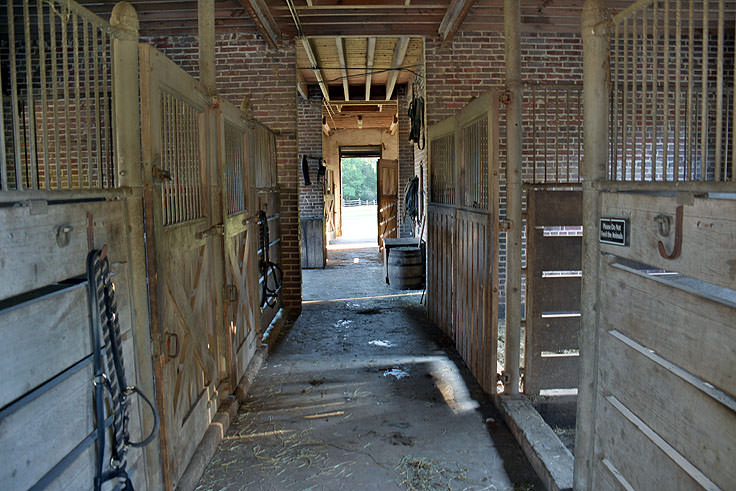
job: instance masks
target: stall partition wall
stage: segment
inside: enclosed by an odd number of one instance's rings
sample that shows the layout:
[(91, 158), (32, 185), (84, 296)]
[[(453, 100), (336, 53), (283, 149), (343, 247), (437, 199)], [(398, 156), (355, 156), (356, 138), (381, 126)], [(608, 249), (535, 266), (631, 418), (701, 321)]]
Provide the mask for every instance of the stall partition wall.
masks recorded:
[[(126, 3), (116, 6), (110, 25), (71, 1), (32, 2), (17, 0), (0, 9), (0, 17), (17, 49), (2, 53), (8, 94), (2, 98), (0, 161), (0, 221), (3, 225), (0, 272), (5, 280), (0, 283), (0, 328), (4, 341), (0, 356), (4, 376), (0, 382), (0, 481), (12, 488), (53, 487), (68, 489), (93, 486), (96, 432), (93, 412), (92, 351), (85, 267), (88, 250), (106, 247), (115, 287), (127, 379), (155, 399), (162, 423), (158, 440), (142, 450), (130, 448), (127, 467), (137, 489), (174, 488), (222, 399), (234, 391), (267, 327), (279, 319), (280, 297), (262, 307), (258, 262), (260, 225), (257, 211), (265, 210), (271, 261), (279, 262), (280, 238), (274, 136), (267, 128), (248, 120), (228, 101), (205, 96), (200, 84), (154, 50), (137, 42), (134, 12)], [(130, 437), (137, 441), (153, 427), (153, 413), (132, 397)], [(41, 39), (39, 50), (30, 50), (29, 39)]]
[(492, 91), (476, 99), (455, 116), (442, 121), (429, 129), (429, 151), (430, 196), (428, 210), (427, 261), (427, 301), (429, 316), (452, 339), (461, 355), (485, 391), (495, 394), (496, 376), (496, 353), (498, 289), (498, 251), (496, 246), (498, 221), (498, 91)]
[[(734, 178), (736, 131), (733, 92), (733, 10), (724, 8), (724, 2), (683, 2), (669, 0), (637, 2), (612, 18), (609, 41), (599, 45), (611, 49), (595, 51), (601, 62), (590, 65), (599, 68), (610, 57), (610, 73), (586, 72), (586, 91), (606, 90), (603, 84), (588, 87), (589, 80), (605, 80), (610, 74), (612, 101), (608, 123), (609, 155), (594, 163), (604, 177), (593, 185), (600, 213), (585, 225), (594, 229), (596, 253), (589, 258), (597, 263), (599, 274), (591, 280), (598, 293), (599, 317), (584, 318), (584, 328), (593, 330), (588, 355), (595, 364), (582, 374), (586, 391), (579, 394), (584, 406), (593, 410), (579, 413), (576, 477), (579, 486), (601, 489), (729, 489), (736, 480), (736, 469), (723, 463), (732, 459), (736, 437), (736, 386), (734, 377), (736, 298), (734, 239), (736, 232), (736, 182)], [(585, 114), (601, 114), (590, 100)], [(593, 50), (598, 40), (588, 38), (585, 49)], [(592, 293), (584, 288), (584, 300)]]

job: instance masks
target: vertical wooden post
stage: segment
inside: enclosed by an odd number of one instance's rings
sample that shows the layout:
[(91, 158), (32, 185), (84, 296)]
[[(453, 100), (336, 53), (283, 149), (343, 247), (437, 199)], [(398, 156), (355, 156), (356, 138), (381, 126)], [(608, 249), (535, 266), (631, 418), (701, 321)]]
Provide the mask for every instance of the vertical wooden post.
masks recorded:
[[(125, 208), (129, 257), (129, 265), (132, 322), (136, 359), (136, 384), (145, 393), (151, 396), (155, 393), (149, 322), (146, 262), (143, 221), (143, 179), (141, 163), (138, 72), (138, 18), (134, 8), (129, 2), (119, 2), (113, 9), (110, 21), (113, 30), (112, 41), (112, 94), (114, 109), (114, 141), (118, 179), (121, 186), (130, 188), (132, 193), (126, 200)], [(148, 488), (162, 488), (161, 462), (159, 441), (157, 439), (144, 449), (146, 482)], [(153, 427), (153, 415), (146, 409), (139, 414), (145, 432)]]
[(578, 393), (574, 483), (575, 489), (592, 489), (592, 467), (594, 456), (594, 432), (597, 390), (598, 359), (599, 281), (600, 249), (597, 230), (600, 213), (600, 198), (594, 184), (604, 178), (608, 153), (609, 96), (610, 92), (609, 19), (602, 0), (586, 0), (582, 14), (582, 34), (584, 54), (584, 133), (583, 190), (583, 239), (581, 311), (582, 315), (582, 324), (580, 340), (581, 376)]
[(520, 32), (521, 21), (519, 0), (504, 0), (505, 36), (506, 91), (508, 96), (506, 129), (507, 137), (506, 189), (507, 195), (507, 219), (510, 226), (506, 233), (506, 253), (507, 257), (506, 280), (506, 322), (505, 365), (504, 369), (506, 376), (504, 394), (516, 396), (519, 392), (520, 370), (521, 295), (522, 221), (522, 192), (521, 181), (522, 159), (521, 107), (522, 101)]
[(200, 80), (207, 91), (208, 95), (214, 95), (216, 91), (215, 35), (215, 15), (214, 0), (198, 0), (198, 35), (199, 57), (199, 68)]

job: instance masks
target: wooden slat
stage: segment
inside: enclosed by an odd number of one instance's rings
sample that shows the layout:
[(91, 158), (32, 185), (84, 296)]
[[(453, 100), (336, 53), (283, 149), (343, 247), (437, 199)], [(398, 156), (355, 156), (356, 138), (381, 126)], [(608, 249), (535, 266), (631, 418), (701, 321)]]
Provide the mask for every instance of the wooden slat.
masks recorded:
[(732, 370), (730, 361), (736, 351), (736, 341), (734, 319), (736, 315), (735, 309), (688, 293), (613, 267), (606, 265), (602, 268), (603, 280), (610, 288), (601, 296), (602, 324), (605, 329), (617, 329), (667, 359), (676, 363), (686, 370), (732, 395), (736, 395), (736, 373)]
[[(579, 191), (556, 191), (552, 192), (536, 192), (540, 195), (535, 198), (537, 205), (533, 209), (534, 216), (530, 218), (533, 220), (535, 226), (579, 226), (582, 222), (582, 193)], [(540, 202), (544, 195), (548, 195), (550, 200)]]
[(535, 258), (534, 266), (535, 270), (529, 273), (541, 277), (543, 271), (577, 271), (581, 269), (582, 239), (578, 236), (544, 236), (544, 231), (536, 229), (529, 234), (534, 234), (533, 241), (534, 249), (529, 248), (528, 253), (530, 255), (534, 254)]
[(473, 4), (473, 0), (453, 0), (447, 9), (438, 29), (438, 33), (442, 41), (445, 42), (452, 40), (456, 31), (457, 31)]
[(408, 47), (410, 38), (407, 36), (401, 36), (399, 39), (394, 52), (393, 60), (391, 64), (392, 71), (389, 75), (386, 85), (386, 100), (390, 100), (392, 97), (394, 88), (399, 75), (399, 71), (398, 68), (402, 66)]
[(525, 377), (527, 393), (536, 394), (541, 390), (550, 389), (561, 389), (578, 388), (580, 377), (580, 356), (560, 356), (558, 357), (540, 357), (535, 359), (533, 365), (533, 372)]
[[(736, 257), (723, 251), (733, 251), (733, 239), (736, 235), (736, 201), (698, 198), (687, 199), (683, 211), (682, 255), (673, 261), (661, 257), (657, 248), (658, 241), (662, 240), (668, 251), (672, 250), (675, 232), (674, 215), (676, 207), (680, 204), (676, 197), (657, 197), (638, 194), (605, 193), (602, 199), (602, 216), (629, 218), (631, 227), (630, 247), (624, 247), (601, 244), (602, 252), (623, 257), (662, 269), (679, 272), (690, 277), (736, 290)], [(659, 237), (655, 219), (660, 213), (673, 217), (672, 230), (668, 238)]]
[(535, 312), (570, 312), (575, 311), (579, 312), (580, 308), (580, 290), (581, 278), (564, 278), (548, 277), (548, 278), (535, 278), (534, 291), (530, 292), (535, 306)]
[(578, 337), (580, 332), (581, 321), (580, 317), (566, 318), (544, 318), (534, 318), (534, 334), (527, 345), (527, 358), (533, 354), (539, 355), (543, 351), (557, 352), (562, 350), (575, 349), (579, 347)]
[(733, 443), (736, 439), (736, 413), (672, 373), (608, 334), (603, 334), (601, 350), (605, 354), (600, 361), (600, 389), (602, 393), (611, 394), (689, 462), (722, 489), (728, 488), (736, 479), (736, 467), (721, 465), (723, 457), (733, 451)]
[[(599, 395), (596, 426), (607, 429), (605, 432), (597, 432), (595, 439), (596, 454), (611, 461), (622, 476), (634, 489), (664, 489), (678, 491), (702, 489), (695, 480), (675, 464), (669, 456), (659, 448), (630, 421), (623, 416), (608, 400)], [(596, 485), (594, 489), (605, 489)], [(596, 475), (594, 479), (599, 479)]]

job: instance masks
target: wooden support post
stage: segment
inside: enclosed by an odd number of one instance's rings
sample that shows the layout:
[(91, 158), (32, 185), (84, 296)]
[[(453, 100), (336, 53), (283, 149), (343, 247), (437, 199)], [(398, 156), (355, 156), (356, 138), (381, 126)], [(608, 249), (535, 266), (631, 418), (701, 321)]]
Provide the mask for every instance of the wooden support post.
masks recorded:
[(586, 0), (582, 14), (582, 32), (584, 55), (584, 133), (583, 190), (583, 240), (581, 309), (582, 325), (580, 338), (581, 376), (578, 391), (577, 424), (574, 468), (574, 489), (592, 489), (592, 468), (594, 457), (594, 435), (598, 366), (598, 336), (600, 247), (597, 234), (600, 211), (600, 196), (593, 184), (604, 178), (608, 153), (608, 135), (610, 82), (609, 75), (609, 17), (602, 0)]
[(506, 232), (507, 255), (506, 286), (506, 314), (505, 371), (506, 378), (504, 393), (508, 395), (515, 395), (519, 394), (520, 370), (521, 296), (522, 220), (522, 193), (521, 180), (522, 158), (521, 111), (522, 97), (520, 31), (521, 21), (519, 0), (504, 0), (505, 32), (506, 90), (508, 94), (507, 113), (507, 164), (506, 169), (507, 217), (510, 227)]
[[(110, 20), (113, 30), (112, 39), (112, 91), (114, 111), (114, 138), (116, 165), (120, 186), (128, 188), (132, 191), (126, 198), (126, 217), (129, 254), (130, 295), (132, 303), (132, 330), (134, 337), (136, 364), (135, 384), (149, 397), (153, 397), (155, 390), (150, 336), (146, 266), (146, 253), (144, 244), (143, 211), (143, 179), (141, 161), (138, 71), (138, 17), (134, 8), (129, 2), (119, 2), (113, 9)], [(148, 489), (163, 488), (159, 439), (144, 448), (146, 481)], [(138, 414), (145, 432), (153, 427), (153, 416), (147, 408)]]
[(214, 0), (198, 0), (198, 21), (199, 71), (200, 79), (206, 90), (209, 95), (214, 95), (216, 91), (215, 34), (215, 13)]

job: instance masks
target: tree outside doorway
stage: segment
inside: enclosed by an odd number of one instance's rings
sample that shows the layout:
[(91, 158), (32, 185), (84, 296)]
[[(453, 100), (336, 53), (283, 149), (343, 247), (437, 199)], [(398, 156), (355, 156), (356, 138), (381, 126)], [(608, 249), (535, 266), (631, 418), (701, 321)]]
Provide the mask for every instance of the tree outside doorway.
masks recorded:
[(342, 172), (342, 193), (343, 201), (342, 206), (343, 232), (342, 237), (334, 242), (364, 242), (374, 246), (377, 245), (377, 225), (376, 214), (377, 180), (376, 169), (378, 158), (350, 157), (341, 158)]

